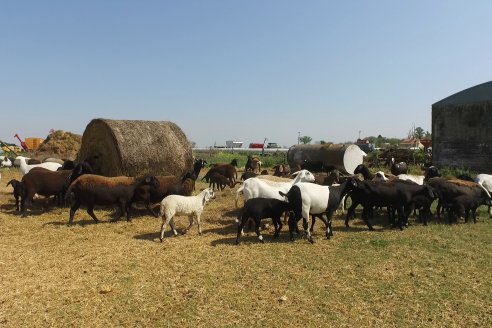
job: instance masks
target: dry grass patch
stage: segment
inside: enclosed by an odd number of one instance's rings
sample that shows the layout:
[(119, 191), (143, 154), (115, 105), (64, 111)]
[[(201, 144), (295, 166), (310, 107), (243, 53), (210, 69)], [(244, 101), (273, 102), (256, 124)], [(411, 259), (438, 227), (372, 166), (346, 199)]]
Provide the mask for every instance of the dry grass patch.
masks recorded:
[[(0, 193), (0, 325), (10, 327), (33, 326), (226, 326), (302, 326), (437, 327), (492, 326), (492, 283), (488, 276), (492, 266), (492, 222), (482, 213), (478, 224), (460, 224), (451, 226), (434, 224), (424, 227), (416, 223), (404, 232), (388, 229), (376, 224), (377, 231), (371, 232), (358, 220), (353, 221), (351, 229), (344, 229), (342, 219), (334, 222), (335, 235), (332, 240), (325, 240), (321, 224), (317, 224), (314, 246), (301, 238), (291, 243), (285, 226), (278, 241), (271, 240), (273, 229), (265, 233), (266, 244), (260, 244), (253, 232), (248, 232), (239, 247), (234, 245), (236, 231), (234, 201), (235, 191), (227, 188), (206, 206), (203, 218), (204, 236), (198, 236), (196, 225), (186, 234), (174, 238), (169, 230), (163, 243), (158, 242), (160, 221), (142, 211), (130, 222), (108, 223), (112, 210), (99, 210), (95, 212), (104, 222), (96, 225), (84, 210), (77, 211), (73, 227), (67, 227), (68, 209), (53, 208), (44, 214), (39, 207), (26, 219), (20, 218), (13, 210), (13, 198), (5, 184), (12, 177), (20, 178), (17, 171), (4, 171)], [(179, 230), (187, 226), (187, 218), (177, 219)], [(206, 185), (199, 182), (198, 189)]]

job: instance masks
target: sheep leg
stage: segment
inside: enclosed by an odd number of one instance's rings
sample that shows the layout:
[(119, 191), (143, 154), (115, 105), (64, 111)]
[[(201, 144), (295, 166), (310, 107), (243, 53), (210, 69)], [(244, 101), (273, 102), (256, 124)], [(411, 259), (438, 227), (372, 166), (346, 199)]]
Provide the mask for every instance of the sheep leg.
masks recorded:
[(438, 203), (436, 207), (436, 210), (437, 218), (440, 223), (441, 220), (441, 207), (442, 209), (441, 199), (438, 199)]
[(239, 224), (238, 227), (237, 233), (236, 244), (237, 246), (240, 242), (239, 241), (240, 236), (243, 234), (243, 229), (245, 224), (247, 220), (248, 219), (241, 216), (240, 217), (241, 219)]
[(279, 215), (278, 217), (272, 218), (273, 223), (275, 228), (274, 239), (278, 238), (280, 231), (282, 227), (283, 226)]
[(194, 218), (193, 215), (191, 215), (187, 218), (189, 218), (189, 226), (184, 230), (183, 234), (187, 233), (191, 228), (194, 222)]
[(327, 227), (326, 231), (326, 235), (327, 239), (330, 239), (331, 236), (333, 236), (332, 221), (332, 219), (334, 212), (333, 210), (327, 213), (326, 227)]
[(178, 233), (176, 229), (175, 230), (175, 226), (174, 217), (169, 221), (169, 224), (172, 230), (175, 237), (179, 234)]
[(113, 218), (109, 221), (113, 223), (116, 222), (124, 215), (125, 211), (125, 202), (124, 200), (120, 200), (119, 205), (119, 212), (115, 214), (114, 218)]
[[(311, 234), (314, 230), (314, 226), (316, 221), (316, 216), (314, 215), (312, 215), (312, 221), (310, 229)], [(325, 223), (326, 225), (326, 222)]]
[(27, 210), (26, 206), (30, 206), (32, 204), (32, 200), (34, 196), (32, 193), (28, 193), (27, 195), (21, 197), (21, 216), (23, 217), (27, 217)]
[(355, 208), (357, 207), (358, 203), (353, 203), (349, 208), (347, 211), (347, 214), (345, 218), (345, 224), (346, 228), (349, 228), (349, 219), (354, 218), (355, 216)]
[(126, 212), (127, 216), (127, 222), (131, 222), (131, 202), (127, 202), (125, 205)]
[(163, 215), (161, 228), (160, 235), (160, 241), (163, 242), (165, 229), (167, 224), (169, 224), (172, 218), (168, 218), (164, 216)]
[(310, 232), (309, 227), (309, 215), (307, 219), (303, 217), (303, 228), (306, 234), (307, 238), (310, 243), (314, 243), (314, 241)]
[(92, 218), (95, 222), (95, 223), (99, 223), (99, 221), (96, 216), (94, 212), (94, 205), (92, 204), (90, 205), (88, 205), (87, 212)]
[(363, 220), (371, 231), (374, 230), (374, 229), (370, 223), (368, 218), (368, 214), (366, 210), (366, 208), (364, 208), (362, 214), (362, 218)]
[(15, 202), (16, 209), (19, 213), (20, 210), (20, 202), (19, 198), (21, 197), (15, 197), (16, 203)]
[(255, 231), (261, 243), (264, 243), (263, 237), (261, 233), (260, 227), (261, 223), (261, 219), (260, 218), (256, 218), (254, 219), (255, 223)]
[(288, 211), (284, 212), (284, 224), (288, 224), (288, 220), (289, 216), (288, 217), (288, 212), (286, 212)]
[(80, 206), (81, 204), (80, 199), (79, 201), (76, 197), (74, 204), (73, 204), (70, 209), (70, 213), (68, 225), (72, 225), (75, 213)]
[(200, 218), (201, 214), (199, 212), (196, 216), (196, 219), (198, 227), (198, 231), (200, 236), (202, 235), (202, 231)]
[(289, 218), (288, 222), (289, 228), (289, 236), (291, 241), (294, 241), (294, 232), (295, 230), (298, 234), (299, 232), (297, 225), (298, 220), (295, 218), (295, 214), (293, 212), (289, 212)]

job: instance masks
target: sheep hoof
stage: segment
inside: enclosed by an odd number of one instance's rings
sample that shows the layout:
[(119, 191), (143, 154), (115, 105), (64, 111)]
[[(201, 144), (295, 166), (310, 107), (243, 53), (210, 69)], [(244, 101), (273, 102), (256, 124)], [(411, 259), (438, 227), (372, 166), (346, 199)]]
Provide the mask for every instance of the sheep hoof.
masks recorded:
[(308, 240), (311, 244), (314, 244), (314, 239), (311, 237), (309, 237)]
[(160, 238), (160, 242), (162, 243), (163, 242), (163, 238)]

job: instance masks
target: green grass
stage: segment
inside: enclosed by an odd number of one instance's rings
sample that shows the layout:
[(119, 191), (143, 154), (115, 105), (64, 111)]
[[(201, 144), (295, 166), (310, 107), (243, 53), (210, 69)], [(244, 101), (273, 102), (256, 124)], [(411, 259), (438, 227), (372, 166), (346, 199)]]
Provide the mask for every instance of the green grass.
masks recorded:
[[(207, 151), (194, 151), (193, 154), (195, 158), (201, 158), (206, 160), (209, 164), (222, 163), (230, 163), (233, 159), (237, 159), (238, 163), (238, 167), (244, 167), (247, 161), (247, 154), (243, 153), (235, 152), (225, 152), (218, 150), (211, 150)], [(269, 168), (279, 164), (287, 164), (286, 153), (280, 153), (282, 152), (274, 153), (268, 153), (262, 156), (261, 150), (257, 153), (253, 153), (250, 155), (259, 157), (262, 163), (262, 167)]]

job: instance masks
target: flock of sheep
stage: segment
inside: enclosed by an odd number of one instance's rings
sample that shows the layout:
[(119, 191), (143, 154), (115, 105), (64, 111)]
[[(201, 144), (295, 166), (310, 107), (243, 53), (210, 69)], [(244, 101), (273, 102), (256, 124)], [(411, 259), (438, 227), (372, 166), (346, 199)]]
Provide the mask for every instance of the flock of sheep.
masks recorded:
[[(119, 215), (114, 221), (126, 214), (127, 220), (131, 219), (132, 204), (142, 202), (153, 216), (162, 216), (160, 240), (164, 238), (165, 230), (168, 224), (176, 236), (174, 218), (177, 214), (189, 216), (189, 225), (186, 232), (196, 221), (200, 235), (202, 231), (200, 219), (206, 203), (215, 197), (215, 186), (220, 190), (227, 186), (241, 185), (236, 191), (236, 208), (241, 194), (245, 204), (239, 212), (236, 243), (239, 243), (243, 228), (251, 218), (254, 222), (259, 241), (263, 241), (259, 222), (265, 218), (271, 218), (275, 229), (274, 238), (278, 237), (283, 224), (280, 216), (285, 215), (283, 223), (288, 223), (291, 240), (298, 231), (298, 221), (302, 219), (305, 235), (309, 241), (313, 242), (311, 234), (316, 218), (324, 221), (327, 239), (333, 235), (332, 217), (341, 204), (344, 210), (346, 197), (350, 197), (351, 203), (345, 218), (345, 226), (349, 226), (349, 220), (355, 216), (355, 207), (362, 205), (362, 218), (369, 228), (373, 229), (370, 222), (374, 208), (386, 206), (390, 222), (403, 230), (408, 224), (408, 218), (412, 211), (419, 211), (420, 219), (426, 224), (431, 214), (431, 204), (438, 199), (436, 214), (439, 218), (443, 210), (447, 210), (449, 223), (463, 216), (467, 222), (470, 215), (476, 220), (476, 209), (481, 205), (488, 205), (491, 218), (492, 175), (478, 174), (476, 181), (447, 177), (441, 177), (436, 167), (427, 167), (425, 176), (406, 175), (406, 167), (401, 163), (394, 165), (401, 170), (395, 174), (380, 172), (373, 174), (362, 164), (356, 168), (353, 175), (342, 177), (338, 171), (314, 173), (305, 169), (310, 163), (300, 163), (299, 169), (284, 181), (275, 181), (257, 173), (261, 168), (261, 160), (249, 156), (241, 182), (237, 180), (237, 159), (230, 163), (212, 166), (202, 178), (209, 183), (209, 187), (194, 196), (195, 183), (207, 161), (195, 159), (193, 169), (182, 176), (106, 177), (94, 174), (89, 162), (75, 163), (70, 161), (64, 163), (48, 162), (30, 165), (25, 158), (20, 157), (16, 159), (22, 175), (22, 181), (12, 180), (6, 184), (12, 186), (17, 208), (24, 217), (36, 194), (47, 197), (55, 196), (59, 204), (71, 203), (68, 224), (73, 224), (75, 213), (82, 204), (95, 222), (99, 222), (94, 212), (95, 205), (119, 205)], [(290, 176), (290, 169), (284, 165), (275, 166), (277, 175)], [(13, 166), (11, 160), (2, 157), (2, 166)], [(159, 214), (152, 209), (156, 204), (160, 204)], [(362, 174), (363, 180), (359, 179), (356, 174)]]

